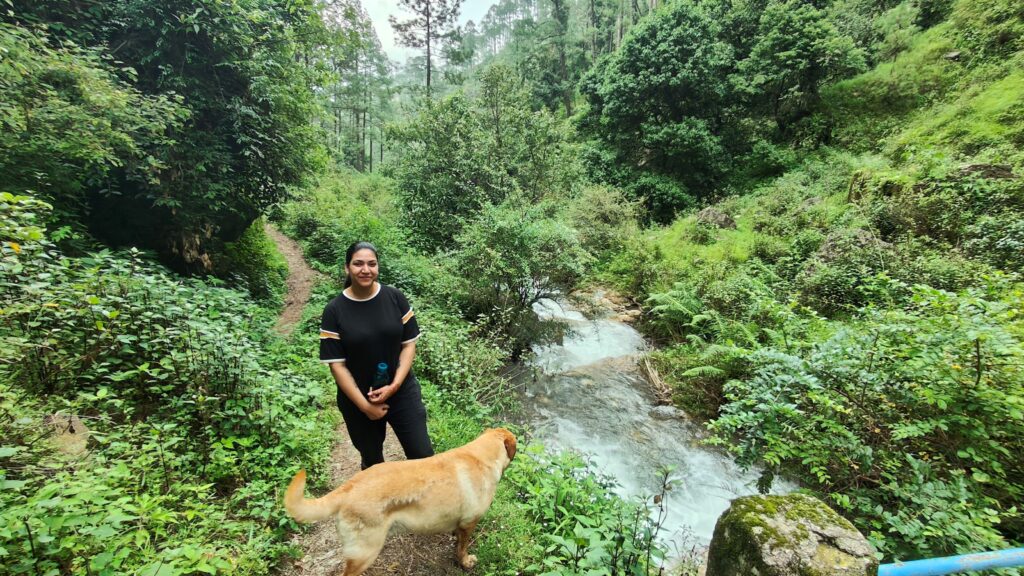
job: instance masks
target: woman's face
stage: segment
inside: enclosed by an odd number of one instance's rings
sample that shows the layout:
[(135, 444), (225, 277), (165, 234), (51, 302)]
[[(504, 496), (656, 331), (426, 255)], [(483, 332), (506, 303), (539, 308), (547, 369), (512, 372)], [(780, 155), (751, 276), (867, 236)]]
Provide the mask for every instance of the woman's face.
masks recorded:
[(378, 265), (377, 258), (373, 250), (367, 249), (360, 249), (353, 254), (352, 258), (347, 267), (347, 271), (353, 285), (357, 285), (365, 289), (371, 288), (378, 277)]

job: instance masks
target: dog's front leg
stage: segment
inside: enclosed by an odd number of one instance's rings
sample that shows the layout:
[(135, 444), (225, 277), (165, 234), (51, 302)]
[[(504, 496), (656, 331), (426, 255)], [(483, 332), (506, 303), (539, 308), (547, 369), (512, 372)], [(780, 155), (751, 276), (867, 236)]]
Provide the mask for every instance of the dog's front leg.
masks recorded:
[(456, 557), (457, 563), (463, 568), (467, 570), (474, 568), (477, 562), (476, 556), (467, 554), (471, 535), (477, 524), (479, 519), (475, 519), (459, 527), (456, 531), (457, 540)]

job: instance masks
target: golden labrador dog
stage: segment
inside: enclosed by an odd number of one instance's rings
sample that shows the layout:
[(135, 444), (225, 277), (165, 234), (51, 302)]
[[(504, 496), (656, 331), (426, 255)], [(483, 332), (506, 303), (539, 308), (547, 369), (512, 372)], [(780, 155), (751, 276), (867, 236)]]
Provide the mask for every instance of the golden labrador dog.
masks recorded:
[(499, 480), (516, 453), (516, 437), (506, 429), (499, 428), (488, 430), (468, 444), (425, 459), (388, 462), (378, 464), (358, 473), (342, 485), (321, 498), (304, 499), (305, 471), (297, 473), (285, 492), (284, 503), (287, 513), (298, 522), (309, 523), (334, 517), (345, 562), (344, 576), (357, 576), (363, 573), (377, 557), (392, 526), (422, 534), (453, 532), (457, 535), (456, 560), (465, 569), (474, 568), (477, 557), (467, 554), (471, 533), (492, 502)]

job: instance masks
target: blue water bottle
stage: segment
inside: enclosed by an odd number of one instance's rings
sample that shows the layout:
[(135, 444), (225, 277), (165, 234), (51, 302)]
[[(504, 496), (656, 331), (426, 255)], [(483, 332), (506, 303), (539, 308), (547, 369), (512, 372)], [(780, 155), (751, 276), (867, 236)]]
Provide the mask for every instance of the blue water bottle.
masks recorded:
[(377, 370), (372, 383), (370, 390), (390, 385), (390, 379), (388, 373), (388, 364), (383, 362), (382, 362), (377, 365)]

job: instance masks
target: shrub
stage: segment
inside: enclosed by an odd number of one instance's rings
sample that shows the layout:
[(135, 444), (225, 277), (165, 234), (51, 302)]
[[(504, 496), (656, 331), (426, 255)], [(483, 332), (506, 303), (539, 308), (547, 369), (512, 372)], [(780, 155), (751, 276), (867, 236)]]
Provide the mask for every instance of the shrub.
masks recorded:
[(1024, 214), (1017, 212), (1007, 211), (997, 215), (982, 217), (967, 227), (965, 232), (967, 239), (964, 244), (965, 251), (972, 256), (986, 261), (1006, 271), (1020, 272), (1024, 270)]
[(953, 7), (952, 20), (958, 29), (962, 44), (986, 56), (996, 56), (1007, 55), (1024, 48), (1024, 10), (1019, 3), (1012, 0), (981, 0), (977, 1), (957, 0)]
[(698, 344), (684, 344), (652, 352), (650, 356), (662, 377), (671, 385), (673, 403), (685, 409), (687, 413), (703, 419), (710, 420), (718, 416), (718, 412), (725, 399), (723, 389), (726, 382), (744, 375), (748, 367), (744, 359), (749, 352), (743, 348), (714, 345), (705, 347)]
[(578, 231), (582, 246), (593, 255), (603, 259), (622, 249), (630, 238), (638, 233), (637, 218), (638, 207), (634, 202), (628, 201), (619, 189), (606, 186), (587, 186), (572, 202), (567, 213), (569, 222)]
[(784, 353), (769, 347), (749, 355), (750, 377), (730, 381), (725, 388), (727, 401), (713, 427), (720, 442), (729, 443), (741, 463), (767, 466), (769, 471), (788, 470), (810, 481), (814, 488), (829, 495), (888, 558), (925, 557), (1004, 547), (1015, 529), (1019, 497), (1024, 491), (1024, 474), (1015, 455), (1024, 449), (1024, 396), (1019, 289), (1008, 291), (1007, 301), (989, 300), (994, 286), (957, 295), (925, 287), (913, 288), (911, 305), (905, 309), (867, 309), (863, 317), (803, 354)]
[(942, 246), (925, 241), (909, 239), (897, 244), (894, 248), (895, 263), (888, 272), (890, 276), (908, 285), (921, 284), (944, 290), (955, 291), (977, 285), (981, 278), (993, 270), (981, 262), (969, 260), (958, 251), (946, 249)]
[(471, 318), (481, 317), (484, 332), (503, 341), (514, 358), (539, 336), (544, 335), (532, 312), (532, 305), (542, 299), (569, 292), (582, 276), (590, 257), (582, 248), (576, 231), (558, 219), (552, 204), (525, 205), (510, 201), (498, 206), (487, 206), (476, 219), (466, 225), (457, 240), (458, 248), (448, 262), (450, 274), (463, 276), (458, 295), (464, 314)]
[[(6, 303), (0, 317), (0, 400), (0, 549), (0, 572), (16, 574), (59, 573), (136, 573), (164, 569), (171, 573), (209, 572), (233, 568), (260, 571), (281, 552), (287, 521), (273, 495), (299, 461), (315, 466), (327, 457), (331, 423), (317, 414), (323, 387), (300, 371), (287, 369), (292, 354), (268, 337), (272, 318), (237, 292), (211, 287), (199, 281), (179, 281), (134, 250), (123, 254), (101, 252), (78, 258), (68, 258), (47, 241), (33, 218), (44, 217), (45, 205), (3, 195), (0, 210), (6, 244), (0, 250), (0, 294)], [(57, 423), (78, 414), (90, 430), (88, 466), (78, 457), (61, 456), (38, 425), (47, 417)]]
[(705, 318), (706, 306), (697, 294), (696, 288), (688, 282), (676, 282), (668, 292), (651, 294), (646, 301), (649, 307), (650, 317), (646, 324), (646, 328), (656, 336), (673, 341), (678, 341), (691, 334), (700, 332), (699, 322)]
[(718, 228), (711, 224), (706, 222), (694, 221), (688, 231), (688, 236), (691, 242), (700, 245), (709, 245), (715, 242), (718, 236)]
[(790, 148), (782, 146), (763, 140), (757, 140), (753, 145), (750, 153), (740, 163), (751, 176), (758, 177), (766, 177), (777, 176), (792, 168), (796, 163), (796, 152)]
[(543, 531), (542, 542), (536, 544), (537, 554), (543, 560), (525, 568), (524, 573), (571, 574), (605, 572), (627, 574), (644, 574), (663, 559), (665, 553), (656, 542), (660, 527), (653, 512), (660, 510), (666, 491), (670, 489), (672, 482), (667, 471), (662, 475), (662, 494), (652, 494), (637, 504), (628, 504), (612, 495), (613, 481), (594, 474), (586, 462), (571, 454), (553, 456), (545, 454), (539, 446), (527, 446), (522, 461), (508, 471), (506, 480), (516, 489), (519, 502), (526, 510), (527, 514)]
[(497, 373), (508, 353), (497, 348), (490, 342), (479, 338), (474, 338), (472, 326), (428, 306), (418, 307), (417, 316), (424, 332), (429, 334), (428, 338), (423, 338), (417, 347), (417, 374), (432, 382), (442, 391), (469, 396), (484, 405), (495, 406), (508, 401), (504, 394), (507, 389), (506, 383)]
[(405, 144), (406, 148), (393, 167), (397, 197), (403, 211), (403, 225), (414, 231), (411, 242), (431, 253), (447, 250), (461, 231), (463, 223), (474, 219), (487, 204), (498, 204), (515, 194), (536, 202), (549, 197), (570, 196), (580, 178), (576, 159), (564, 128), (545, 110), (536, 113), (530, 109), (526, 86), (511, 67), (497, 64), (480, 71), (480, 93), (471, 95), (460, 92), (438, 101), (427, 100), (412, 122), (393, 129), (391, 140)]
[(758, 259), (767, 264), (775, 264), (790, 253), (790, 247), (787, 243), (775, 236), (769, 236), (759, 235), (755, 238), (751, 248), (750, 255)]
[(288, 272), (287, 263), (263, 230), (263, 219), (257, 219), (243, 234), (237, 241), (226, 244), (223, 257), (214, 263), (215, 272), (220, 276), (232, 279), (236, 285), (246, 290), (255, 299), (274, 305), (279, 305), (285, 291)]
[[(79, 228), (90, 210), (89, 190), (100, 187), (115, 188), (111, 191), (121, 195), (117, 182), (122, 179), (152, 185), (159, 182), (159, 172), (166, 167), (166, 150), (172, 143), (169, 133), (181, 130), (188, 115), (180, 97), (145, 95), (122, 79), (124, 70), (116, 71), (99, 50), (81, 48), (74, 43), (48, 37), (42, 27), (30, 29), (11, 24), (13, 9), (0, 28), (0, 50), (8, 62), (18, 61), (18, 66), (0, 68), (0, 123), (6, 127), (0, 135), (0, 171), (5, 189), (18, 193), (34, 193), (55, 206), (47, 213)], [(57, 222), (52, 216), (48, 224)]]
[(652, 287), (658, 284), (662, 276), (665, 258), (660, 245), (650, 241), (641, 236), (628, 238), (622, 251), (617, 254), (606, 266), (600, 275), (602, 280), (621, 293), (637, 296), (645, 296)]
[(311, 237), (321, 225), (321, 219), (324, 215), (320, 207), (312, 202), (297, 201), (288, 203), (281, 210), (281, 219), (285, 226), (285, 230), (290, 236), (299, 240), (304, 240)]
[(354, 240), (350, 240), (335, 226), (320, 226), (309, 236), (303, 239), (306, 257), (319, 264), (322, 270), (332, 270), (337, 277), (344, 277), (344, 258), (346, 249)]
[(865, 279), (887, 268), (891, 260), (890, 247), (876, 238), (868, 230), (848, 229), (835, 232), (825, 239), (813, 257), (806, 262), (793, 282), (802, 303), (826, 315), (833, 315), (843, 312), (851, 312), (868, 301), (862, 288)]
[(645, 208), (645, 218), (649, 221), (661, 224), (671, 223), (677, 215), (696, 206), (696, 199), (682, 184), (666, 176), (648, 173), (643, 173), (634, 180), (623, 185), (628, 197), (641, 202)]

